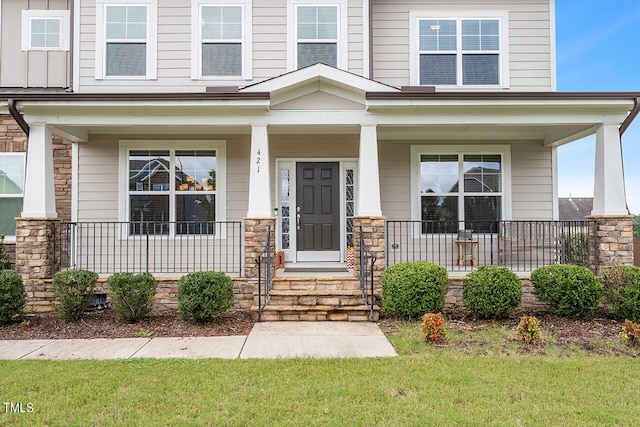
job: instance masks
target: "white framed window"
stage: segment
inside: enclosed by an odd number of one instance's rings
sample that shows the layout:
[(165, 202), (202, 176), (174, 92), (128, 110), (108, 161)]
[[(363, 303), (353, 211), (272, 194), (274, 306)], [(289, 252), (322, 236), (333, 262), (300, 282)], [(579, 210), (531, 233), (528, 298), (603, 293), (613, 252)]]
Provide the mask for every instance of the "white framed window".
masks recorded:
[(252, 0), (192, 0), (192, 79), (235, 78), (252, 79)]
[(434, 146), (420, 145), (411, 147), (412, 168), (412, 219), (423, 221), (423, 233), (452, 233), (462, 229), (472, 229), (477, 232), (497, 232), (497, 222), (511, 217), (511, 189), (510, 181), (511, 169), (510, 146), (506, 145), (466, 146), (462, 145), (442, 146)]
[(489, 87), (509, 87), (508, 52), (508, 12), (477, 12), (411, 12), (410, 19), (411, 84), (444, 87), (484, 88)]
[(0, 235), (15, 236), (16, 224), (15, 218), (20, 216), (23, 204), (24, 192), (25, 171), (26, 153), (3, 153), (0, 153)]
[(70, 15), (69, 11), (63, 10), (22, 10), (22, 32), (21, 49), (24, 51), (34, 50), (43, 51), (68, 51), (70, 47), (70, 26), (69, 28)]
[(96, 79), (110, 78), (115, 79), (157, 79), (157, 0), (96, 0)]
[(120, 210), (120, 221), (133, 222), (130, 232), (135, 233), (143, 231), (153, 234), (213, 234), (213, 221), (225, 221), (226, 203), (224, 196), (226, 192), (226, 142), (220, 141), (120, 141)]
[(338, 68), (346, 68), (347, 60), (347, 6), (345, 1), (321, 2), (310, 0), (289, 0), (288, 7), (288, 66), (289, 70), (299, 69), (317, 63), (321, 63)]

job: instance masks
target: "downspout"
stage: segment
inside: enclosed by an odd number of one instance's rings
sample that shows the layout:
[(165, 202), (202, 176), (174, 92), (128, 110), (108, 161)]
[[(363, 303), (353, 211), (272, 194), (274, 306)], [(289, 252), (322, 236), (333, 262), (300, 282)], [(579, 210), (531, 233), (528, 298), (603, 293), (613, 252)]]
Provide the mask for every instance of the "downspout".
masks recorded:
[(16, 103), (14, 99), (8, 99), (7, 101), (8, 109), (11, 115), (20, 127), (27, 137), (29, 136), (30, 127), (24, 119), (18, 110)]
[(70, 36), (70, 43), (68, 65), (69, 69), (68, 74), (68, 91), (73, 91), (74, 67), (74, 47), (75, 13), (75, 9), (74, 0), (70, 0), (69, 4), (70, 22), (69, 28)]

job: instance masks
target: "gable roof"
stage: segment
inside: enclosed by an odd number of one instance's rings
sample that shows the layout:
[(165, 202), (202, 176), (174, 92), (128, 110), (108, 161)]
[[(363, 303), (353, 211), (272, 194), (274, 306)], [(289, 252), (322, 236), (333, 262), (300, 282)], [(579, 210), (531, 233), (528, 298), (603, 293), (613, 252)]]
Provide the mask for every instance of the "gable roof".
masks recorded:
[(593, 198), (558, 198), (559, 206), (559, 219), (562, 221), (583, 221), (587, 216), (591, 215), (593, 208)]

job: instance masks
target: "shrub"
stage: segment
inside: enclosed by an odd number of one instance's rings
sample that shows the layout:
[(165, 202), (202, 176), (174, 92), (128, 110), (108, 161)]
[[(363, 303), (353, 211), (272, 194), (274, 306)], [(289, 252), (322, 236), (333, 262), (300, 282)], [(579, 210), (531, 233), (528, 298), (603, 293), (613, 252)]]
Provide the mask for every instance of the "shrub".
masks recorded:
[(183, 318), (188, 319), (192, 319), (199, 323), (213, 320), (219, 316), (220, 314), (233, 307), (234, 303), (233, 283), (230, 277), (223, 273), (219, 272), (195, 272), (182, 277), (178, 283), (178, 306)]
[(518, 328), (518, 334), (525, 343), (529, 344), (535, 342), (540, 341), (542, 337), (541, 332), (539, 319), (534, 316), (522, 316), (519, 323)]
[(585, 266), (589, 266), (589, 247), (590, 241), (588, 233), (580, 232), (575, 232), (570, 234), (566, 232), (563, 236), (563, 262), (567, 264), (572, 264)]
[(26, 295), (24, 286), (20, 275), (14, 271), (9, 269), (0, 270), (0, 324), (5, 324), (17, 319), (22, 318), (24, 306), (26, 305)]
[(381, 278), (382, 290), (382, 300), (385, 311), (404, 319), (419, 319), (423, 313), (437, 313), (443, 310), (448, 281), (447, 273), (444, 267), (431, 263), (421, 261), (396, 264), (386, 269)]
[(540, 301), (548, 303), (551, 311), (555, 314), (565, 317), (582, 318), (594, 312), (602, 294), (602, 288), (597, 277), (585, 267), (574, 265), (561, 264), (537, 268), (531, 275), (531, 280), (534, 287), (534, 293)]
[(640, 346), (640, 325), (632, 322), (628, 320), (625, 320), (625, 323), (621, 332), (620, 331), (620, 336), (628, 345), (633, 346)]
[(132, 323), (142, 319), (152, 311), (156, 288), (157, 288), (157, 280), (149, 273), (136, 274), (125, 272), (114, 274), (107, 279), (107, 285), (111, 291), (113, 308), (117, 311), (126, 322)]
[(78, 321), (87, 309), (94, 295), (94, 290), (98, 277), (96, 273), (86, 270), (70, 270), (58, 272), (54, 275), (53, 282), (54, 292), (60, 303), (55, 307), (62, 318), (67, 321)]
[(521, 302), (522, 296), (522, 287), (520, 279), (511, 271), (508, 268), (499, 266), (482, 266), (477, 270), (472, 272), (463, 281), (463, 297), (466, 308), (477, 315), (482, 318), (496, 319), (509, 317)]
[(603, 302), (605, 307), (612, 316), (619, 320), (628, 319), (634, 322), (640, 322), (640, 267), (632, 266), (613, 266), (601, 268), (600, 277), (600, 281), (603, 286)]
[(0, 270), (8, 270), (12, 269), (9, 257), (5, 250), (4, 241), (5, 236), (0, 234)]
[(422, 316), (421, 332), (422, 332), (426, 339), (433, 341), (438, 341), (444, 338), (447, 333), (445, 327), (445, 319), (441, 313), (433, 314), (435, 313), (427, 313)]

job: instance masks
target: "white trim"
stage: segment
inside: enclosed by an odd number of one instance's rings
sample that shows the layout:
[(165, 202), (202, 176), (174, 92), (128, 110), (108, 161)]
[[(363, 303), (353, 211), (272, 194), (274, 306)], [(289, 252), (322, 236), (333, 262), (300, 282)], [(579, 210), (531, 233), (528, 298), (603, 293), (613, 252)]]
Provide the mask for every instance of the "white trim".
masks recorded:
[[(216, 221), (226, 221), (226, 200), (227, 196), (226, 189), (226, 140), (220, 140), (121, 140), (119, 144), (118, 205), (118, 220), (122, 222), (129, 221), (128, 209), (129, 200), (128, 177), (128, 151), (133, 150), (147, 149), (158, 150), (169, 150), (172, 160), (176, 150), (188, 149), (205, 150), (216, 150)], [(170, 221), (175, 221), (175, 209), (170, 209)], [(173, 188), (169, 192), (169, 198), (174, 194)]]
[(363, 31), (362, 35), (363, 39), (362, 45), (363, 65), (363, 69), (362, 76), (368, 79), (371, 79), (370, 72), (370, 34), (371, 28), (369, 27), (370, 23), (370, 17), (372, 12), (370, 9), (371, 0), (363, 0), (362, 9), (363, 7), (362, 25)]
[(556, 23), (556, 15), (555, 0), (550, 0), (549, 4), (550, 24), (550, 48), (551, 82), (551, 91), (557, 91), (557, 58), (556, 35), (557, 26)]
[(553, 146), (551, 150), (552, 158), (551, 157), (552, 163), (552, 216), (553, 220), (559, 220), (559, 203), (558, 196), (559, 198), (558, 167), (558, 146)]
[[(192, 0), (191, 5), (191, 80), (223, 80), (236, 79), (251, 80), (253, 77), (253, 63), (252, 56), (253, 52), (252, 43), (252, 33), (253, 25), (252, 21), (253, 11), (252, 0)], [(201, 12), (203, 6), (240, 6), (242, 9), (243, 20), (242, 21), (242, 30), (243, 36), (241, 41), (242, 51), (242, 71), (241, 75), (226, 76), (202, 76), (202, 59)]]
[[(96, 24), (95, 53), (95, 80), (105, 79), (114, 80), (157, 80), (157, 0), (136, 0), (132, 2), (129, 0), (96, 0), (96, 10), (95, 14)], [(147, 56), (145, 76), (107, 76), (105, 68), (106, 66), (106, 6), (145, 6), (147, 9), (147, 21), (146, 50)]]
[[(70, 12), (67, 10), (22, 10), (22, 27), (21, 36), (22, 34), (21, 47), (21, 51), (68, 51), (70, 48)], [(59, 46), (55, 47), (31, 47), (31, 25), (32, 19), (56, 19), (60, 21), (59, 36)]]
[[(497, 19), (500, 25), (499, 78), (499, 83), (496, 85), (463, 85), (461, 79), (462, 67), (460, 66), (462, 47), (459, 42), (457, 58), (459, 63), (457, 81), (457, 85), (443, 85), (438, 87), (444, 89), (490, 89), (501, 88), (505, 89), (510, 87), (509, 54), (509, 11), (437, 11), (415, 10), (409, 12), (409, 16), (410, 20), (409, 25), (409, 44), (410, 84), (416, 86), (420, 86), (419, 47), (419, 28), (418, 21), (424, 19), (445, 19), (456, 20), (459, 29), (462, 20), (473, 19)], [(462, 36), (458, 30), (458, 41)]]
[[(358, 159), (352, 158), (275, 158), (275, 201), (274, 206), (278, 207), (278, 215), (276, 219), (276, 250), (283, 250), (285, 253), (285, 258), (288, 262), (315, 261), (330, 261), (334, 260), (316, 258), (312, 259), (301, 259), (298, 257), (297, 244), (297, 233), (295, 221), (296, 193), (296, 175), (297, 163), (312, 162), (319, 162), (338, 163), (339, 165), (340, 228), (340, 239), (339, 262), (346, 262), (346, 216), (345, 193), (345, 169), (354, 169), (354, 193), (355, 203), (357, 206), (358, 178)], [(281, 202), (281, 171), (284, 169), (289, 169), (290, 173), (289, 177), (290, 181), (290, 241), (289, 249), (282, 249), (281, 239), (280, 239), (282, 227)]]
[[(502, 193), (501, 220), (512, 220), (511, 161), (511, 146), (506, 144), (493, 144), (489, 145), (411, 145), (411, 220), (421, 220), (420, 203), (420, 156), (423, 154), (455, 154), (459, 155), (468, 154), (494, 154), (501, 155), (503, 160), (502, 181)], [(459, 204), (462, 205), (462, 198), (460, 198)], [(461, 221), (463, 216), (458, 216)]]
[(333, 6), (337, 7), (338, 14), (337, 19), (337, 68), (346, 70), (348, 66), (348, 9), (346, 0), (287, 0), (287, 72), (298, 70), (297, 63), (297, 6)]
[(80, 88), (80, 41), (80, 23), (81, 19), (80, 12), (81, 14), (80, 1), (75, 1), (74, 4), (73, 17), (74, 15), (74, 25), (73, 32), (74, 30), (73, 47), (72, 47), (74, 54), (73, 53), (72, 75), (72, 88), (73, 92), (79, 92)]

